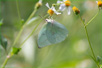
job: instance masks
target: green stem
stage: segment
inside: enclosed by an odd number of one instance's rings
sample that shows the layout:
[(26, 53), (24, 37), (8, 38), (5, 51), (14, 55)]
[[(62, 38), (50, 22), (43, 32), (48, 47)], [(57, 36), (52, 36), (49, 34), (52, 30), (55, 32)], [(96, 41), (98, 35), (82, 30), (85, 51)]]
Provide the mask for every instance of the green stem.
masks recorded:
[(87, 38), (91, 51), (92, 52), (93, 58), (98, 67), (99, 68), (100, 68), (99, 64), (97, 62), (93, 49), (89, 38), (87, 29), (83, 20), (80, 15), (80, 18), (84, 26)]
[(26, 38), (20, 46), (21, 48), (25, 42), (31, 37), (39, 25), (43, 19), (47, 17), (49, 15), (45, 15), (39, 22), (35, 27), (28, 37)]
[[(14, 46), (17, 42), (20, 37), (24, 27), (25, 27), (27, 23), (35, 14), (37, 10), (38, 9), (34, 9), (34, 10), (29, 17), (25, 23), (21, 28), (21, 29), (18, 34), (12, 46)], [(2, 66), (2, 68), (4, 68), (7, 63), (7, 62), (9, 58), (6, 58)], [(9, 54), (10, 56), (10, 53)]]
[(99, 13), (100, 9), (95, 15), (85, 26), (88, 26), (96, 17)]
[(19, 9), (18, 1), (16, 0), (17, 10), (20, 21), (21, 19), (21, 17)]
[(89, 44), (90, 48), (92, 52), (92, 54), (98, 67), (100, 68), (99, 64), (97, 62), (93, 49), (91, 44), (90, 41), (88, 34), (88, 32), (86, 26), (85, 27), (86, 34)]
[[(45, 15), (39, 22), (36, 26), (31, 33), (23, 42), (20, 46), (21, 48), (23, 45), (30, 37), (35, 31), (39, 25), (42, 20), (48, 16), (49, 15)], [(4, 68), (5, 67), (7, 63), (9, 58), (15, 54), (11, 55), (9, 52), (10, 57), (8, 58), (7, 56), (2, 66), (2, 68)]]
[(36, 8), (31, 14), (25, 23), (21, 28), (21, 29), (18, 34), (13, 44), (13, 47), (15, 45), (20, 37), (23, 30), (27, 23), (35, 14), (37, 10)]
[(1, 68), (5, 68), (5, 66), (7, 63), (9, 58), (7, 56)]
[(20, 46), (21, 48), (25, 42), (30, 38), (37, 28), (39, 24), (38, 23), (30, 34), (23, 42)]

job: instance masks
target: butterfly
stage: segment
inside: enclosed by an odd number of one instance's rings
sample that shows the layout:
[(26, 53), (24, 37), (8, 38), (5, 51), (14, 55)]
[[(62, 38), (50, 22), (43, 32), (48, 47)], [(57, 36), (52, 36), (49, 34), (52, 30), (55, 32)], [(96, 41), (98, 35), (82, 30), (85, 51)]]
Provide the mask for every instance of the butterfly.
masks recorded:
[(43, 27), (41, 29), (38, 35), (38, 39), (37, 44), (38, 42), (38, 47), (40, 48), (50, 45), (59, 43), (65, 40), (65, 39), (68, 35), (68, 31), (65, 26), (61, 24), (54, 20), (48, 19), (46, 19), (47, 24), (46, 22)]

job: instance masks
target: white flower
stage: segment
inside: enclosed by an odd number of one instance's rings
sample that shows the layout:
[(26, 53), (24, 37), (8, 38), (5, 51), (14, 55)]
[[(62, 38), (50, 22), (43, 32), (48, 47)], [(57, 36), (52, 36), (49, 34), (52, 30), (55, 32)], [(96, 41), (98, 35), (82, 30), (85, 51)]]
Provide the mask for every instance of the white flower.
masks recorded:
[(70, 7), (71, 3), (69, 0), (65, 0), (61, 1), (58, 0), (57, 3), (58, 4), (60, 4), (59, 10), (61, 11), (65, 11), (63, 10), (67, 9), (68, 13), (69, 16), (71, 13), (71, 5)]
[(53, 15), (53, 13), (57, 14), (58, 15), (62, 13), (57, 12), (54, 6), (53, 6), (50, 8), (48, 3), (46, 3), (46, 6), (50, 9), (48, 11), (49, 15)]

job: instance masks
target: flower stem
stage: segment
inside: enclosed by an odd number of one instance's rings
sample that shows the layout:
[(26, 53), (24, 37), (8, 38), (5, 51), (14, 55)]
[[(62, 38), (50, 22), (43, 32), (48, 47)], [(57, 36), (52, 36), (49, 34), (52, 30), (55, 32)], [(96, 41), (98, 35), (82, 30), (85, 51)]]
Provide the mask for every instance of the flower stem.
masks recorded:
[(5, 68), (5, 66), (7, 63), (9, 59), (7, 56), (1, 68)]
[(83, 28), (85, 28), (87, 39), (89, 43), (90, 48), (92, 52), (92, 54), (96, 63), (99, 68), (100, 68), (99, 64), (97, 62), (93, 49), (89, 38), (88, 33), (86, 26)]
[[(36, 26), (31, 33), (23, 42), (20, 46), (21, 48), (23, 45), (30, 37), (35, 31), (39, 25), (42, 20), (48, 16), (49, 15), (45, 15), (39, 22)], [(7, 56), (2, 66), (2, 68), (4, 68), (6, 65), (8, 61), (11, 56), (15, 55), (14, 54), (12, 55), (9, 53), (10, 56), (9, 58)]]
[(98, 11), (95, 15), (85, 26), (88, 26), (96, 17), (99, 13), (100, 10), (98, 10)]
[[(82, 16), (79, 16), (84, 26), (87, 38), (89, 44), (93, 57), (92, 59), (94, 60), (98, 67), (99, 68), (100, 68), (99, 64), (97, 62), (93, 49), (88, 35), (87, 27), (86, 27), (84, 22), (82, 18), (80, 17)], [(92, 21), (91, 19), (90, 23)]]
[[(21, 29), (18, 34), (12, 46), (11, 45), (11, 49), (17, 42), (20, 37), (23, 30), (27, 23), (35, 14), (37, 10), (37, 8), (35, 8), (25, 23), (21, 28)], [(4, 68), (6, 65), (9, 59), (9, 58), (6, 57), (6, 58), (2, 66), (2, 68)], [(19, 10), (18, 5), (17, 1), (16, 1), (18, 13), (20, 18), (21, 18), (19, 12), (18, 8)], [(9, 54), (10, 56), (10, 53)]]
[(13, 44), (13, 47), (15, 45), (20, 37), (23, 30), (27, 23), (35, 14), (37, 10), (38, 9), (34, 9), (34, 10), (29, 17), (25, 23), (21, 28), (21, 29), (18, 34)]
[(16, 0), (16, 3), (18, 15), (18, 16), (21, 21), (21, 17), (19, 9), (18, 1)]
[(24, 40), (20, 46), (21, 48), (25, 42), (30, 38), (37, 28), (43, 19), (47, 17), (49, 15), (45, 15), (39, 22), (35, 27), (28, 37)]

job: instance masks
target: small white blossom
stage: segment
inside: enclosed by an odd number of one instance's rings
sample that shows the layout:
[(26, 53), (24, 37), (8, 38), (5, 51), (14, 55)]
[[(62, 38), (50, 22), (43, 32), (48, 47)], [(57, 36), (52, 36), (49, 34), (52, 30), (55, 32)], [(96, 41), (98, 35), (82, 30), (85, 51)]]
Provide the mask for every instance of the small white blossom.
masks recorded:
[(47, 4), (46, 2), (46, 6), (56, 14), (58, 15), (62, 13), (57, 12), (54, 6), (50, 7), (49, 6), (48, 2)]
[(64, 11), (66, 8), (68, 12), (67, 13), (69, 16), (71, 13), (71, 8), (70, 3), (67, 2), (71, 2), (69, 0), (65, 0), (61, 1), (58, 0), (57, 3), (58, 4), (60, 4), (59, 10), (62, 11)]

